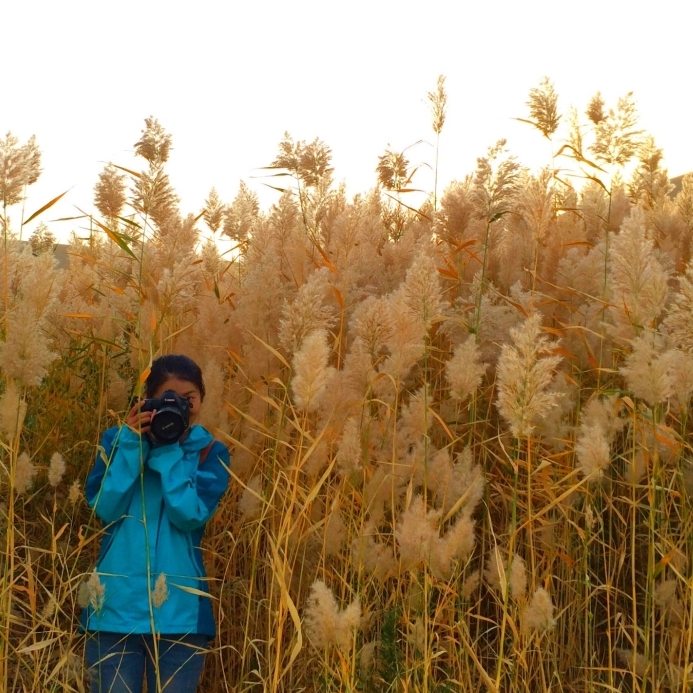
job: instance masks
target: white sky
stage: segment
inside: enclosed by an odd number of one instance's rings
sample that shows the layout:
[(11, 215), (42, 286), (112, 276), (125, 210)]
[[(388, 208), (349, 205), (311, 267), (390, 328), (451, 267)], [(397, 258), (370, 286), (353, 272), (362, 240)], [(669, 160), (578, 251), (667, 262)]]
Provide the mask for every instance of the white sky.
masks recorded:
[[(546, 74), (554, 81), (564, 114), (572, 103), (583, 113), (588, 99), (599, 89), (611, 106), (618, 96), (634, 90), (643, 126), (663, 149), (671, 176), (693, 170), (690, 30), (693, 8), (690, 1), (643, 3), (621, 0), (455, 2), (435, 0), (352, 0), (342, 3), (296, 0), (166, 2), (158, 0), (82, 1), (24, 0), (4, 3), (1, 11), (3, 84), (0, 100), (0, 134), (10, 130), (24, 141), (35, 133), (43, 153), (43, 175), (29, 191), (26, 215), (70, 187), (67, 197), (44, 215), (45, 220), (77, 213), (74, 204), (92, 210), (92, 188), (105, 161), (133, 166), (132, 148), (148, 116), (153, 114), (172, 135), (174, 148), (167, 170), (181, 199), (181, 212), (199, 212), (212, 185), (227, 202), (234, 198), (240, 179), (248, 180), (255, 168), (270, 164), (286, 129), (298, 140), (319, 137), (332, 147), (336, 180), (346, 180), (351, 194), (373, 186), (377, 159), (388, 144), (398, 150), (420, 139), (432, 140), (429, 111), (424, 99), (440, 73), (446, 74), (450, 108), (441, 141), (440, 180), (443, 185), (472, 171), (477, 157), (502, 136), (524, 164), (538, 166), (549, 162), (549, 148), (538, 132), (511, 119), (526, 116), (527, 93)], [(433, 148), (422, 145), (411, 151), (411, 162), (433, 161)], [(248, 181), (267, 206), (278, 196), (255, 181)], [(64, 223), (50, 226), (62, 238), (72, 227)], [(426, 188), (432, 184), (426, 173), (414, 182)], [(10, 213), (16, 230), (21, 211)]]

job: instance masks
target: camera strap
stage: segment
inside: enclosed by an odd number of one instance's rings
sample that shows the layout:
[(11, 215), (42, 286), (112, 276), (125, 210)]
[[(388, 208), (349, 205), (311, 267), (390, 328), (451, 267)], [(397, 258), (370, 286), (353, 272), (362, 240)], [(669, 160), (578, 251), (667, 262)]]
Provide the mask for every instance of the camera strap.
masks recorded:
[(199, 464), (200, 467), (203, 464), (207, 457), (210, 451), (213, 446), (215, 441), (213, 440), (212, 442), (208, 444), (205, 448), (200, 451)]

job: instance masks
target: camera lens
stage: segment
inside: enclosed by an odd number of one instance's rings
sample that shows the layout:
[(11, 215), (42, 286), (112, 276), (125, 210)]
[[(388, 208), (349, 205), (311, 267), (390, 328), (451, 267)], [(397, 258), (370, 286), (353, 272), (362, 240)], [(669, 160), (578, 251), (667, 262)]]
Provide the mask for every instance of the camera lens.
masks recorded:
[(169, 390), (163, 393), (159, 400), (148, 400), (148, 407), (156, 412), (151, 420), (150, 429), (150, 435), (157, 443), (165, 445), (177, 442), (189, 427), (189, 407), (188, 402), (174, 391)]
[(184, 423), (180, 413), (169, 410), (164, 410), (156, 413), (151, 422), (151, 430), (156, 440), (160, 442), (174, 442), (181, 436), (185, 429)]

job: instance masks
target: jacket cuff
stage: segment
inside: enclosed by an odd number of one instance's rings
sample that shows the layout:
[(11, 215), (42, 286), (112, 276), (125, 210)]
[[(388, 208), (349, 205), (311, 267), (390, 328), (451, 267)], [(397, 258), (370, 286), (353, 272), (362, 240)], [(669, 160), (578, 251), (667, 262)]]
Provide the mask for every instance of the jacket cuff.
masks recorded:
[(122, 426), (117, 440), (118, 444), (131, 449), (141, 449), (145, 458), (151, 447), (147, 435), (140, 435), (135, 433), (128, 425)]

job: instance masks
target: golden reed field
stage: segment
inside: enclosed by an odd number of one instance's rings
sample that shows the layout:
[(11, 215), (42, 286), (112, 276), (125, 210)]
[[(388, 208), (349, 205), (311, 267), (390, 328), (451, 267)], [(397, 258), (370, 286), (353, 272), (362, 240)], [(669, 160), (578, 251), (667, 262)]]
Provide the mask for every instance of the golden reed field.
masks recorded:
[[(3, 243), (0, 264), (0, 691), (87, 691), (79, 606), (104, 598), (95, 565), (102, 527), (83, 498), (83, 487), (104, 428), (121, 423), (154, 358), (164, 353), (187, 353), (202, 365), (208, 390), (202, 421), (232, 450), (231, 485), (207, 530), (204, 548), (218, 635), (210, 647), (201, 690), (242, 692), (681, 691), (693, 685), (691, 398), (693, 394), (693, 175), (672, 184), (653, 139), (639, 130), (632, 94), (606, 105), (598, 94), (582, 109), (559, 113), (554, 85), (544, 79), (517, 108), (547, 152), (546, 168), (531, 173), (509, 154), (503, 140), (481, 153), (475, 170), (444, 189), (416, 193), (418, 171), (406, 152), (387, 151), (373, 160), (375, 188), (351, 199), (333, 180), (329, 146), (285, 138), (267, 172), (277, 200), (267, 212), (244, 184), (228, 204), (212, 190), (200, 215), (183, 217), (165, 169), (173, 139), (150, 117), (135, 147), (143, 165), (134, 172), (108, 164), (95, 184), (94, 214), (74, 221), (67, 268), (57, 268), (50, 228), (41, 224), (28, 243), (20, 242), (26, 190), (41, 175), (40, 151), (35, 140), (0, 139)], [(427, 97), (432, 110), (433, 174), (447, 109), (444, 78)], [(198, 235), (204, 230), (235, 243), (226, 254)]]

